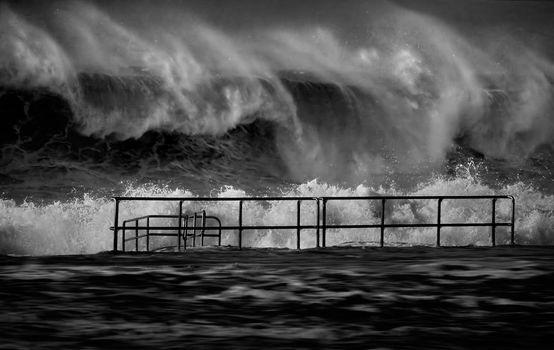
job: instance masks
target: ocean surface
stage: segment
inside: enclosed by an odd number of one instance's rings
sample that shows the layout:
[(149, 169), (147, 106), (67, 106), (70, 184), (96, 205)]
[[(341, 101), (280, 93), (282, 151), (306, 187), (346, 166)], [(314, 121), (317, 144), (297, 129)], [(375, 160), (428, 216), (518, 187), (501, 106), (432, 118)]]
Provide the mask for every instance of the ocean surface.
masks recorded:
[[(262, 345), (285, 348), (418, 348), (539, 347), (543, 339), (552, 336), (552, 249), (554, 233), (554, 5), (545, 1), (312, 1), (273, 0), (99, 1), (0, 1), (0, 348), (151, 348), (204, 347), (253, 348)], [(328, 250), (315, 250), (313, 230), (304, 230), (303, 250), (295, 252), (296, 238), (293, 230), (251, 230), (245, 234), (245, 251), (235, 251), (236, 231), (224, 232), (223, 248), (194, 249), (184, 254), (111, 254), (115, 196), (214, 197), (261, 196), (364, 196), (513, 195), (516, 202), (515, 229), (517, 248), (490, 249), (490, 228), (442, 228), (442, 248), (434, 249), (436, 229), (386, 229), (387, 250), (375, 249), (379, 230), (328, 230)], [(245, 225), (295, 225), (296, 204), (278, 200), (245, 204)], [(434, 201), (393, 201), (387, 204), (387, 223), (435, 223), (438, 205)], [(330, 224), (357, 224), (380, 221), (378, 203), (345, 201), (328, 206)], [(488, 222), (491, 218), (491, 201), (444, 201), (442, 222)], [(122, 202), (120, 220), (151, 214), (176, 214), (177, 204), (166, 202)], [(184, 212), (205, 210), (229, 225), (237, 224), (236, 204), (205, 202), (201, 206), (185, 203)], [(498, 200), (496, 222), (510, 221), (511, 202)], [(305, 203), (302, 224), (314, 223), (313, 203)], [(509, 244), (509, 229), (497, 227), (497, 245)]]
[(0, 257), (1, 347), (12, 349), (67, 349), (126, 348), (203, 349), (209, 348), (258, 349), (262, 346), (277, 349), (523, 349), (550, 349), (554, 328), (554, 252), (552, 247), (533, 247), (457, 248), (331, 248), (303, 251), (268, 249), (244, 250), (207, 248), (180, 254), (105, 254), (40, 257)]

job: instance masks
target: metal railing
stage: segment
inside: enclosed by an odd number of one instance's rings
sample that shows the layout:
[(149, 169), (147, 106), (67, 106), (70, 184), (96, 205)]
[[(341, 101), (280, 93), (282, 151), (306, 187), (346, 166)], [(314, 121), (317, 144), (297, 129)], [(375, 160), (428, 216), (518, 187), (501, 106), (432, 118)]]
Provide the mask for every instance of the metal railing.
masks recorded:
[[(206, 215), (206, 211), (202, 210), (201, 212), (197, 212), (192, 215), (186, 215), (182, 218), (184, 218), (184, 247), (186, 250), (187, 244), (187, 237), (193, 237), (192, 243), (192, 247), (196, 247), (196, 237), (201, 237), (201, 246), (204, 246), (204, 237), (218, 237), (218, 246), (221, 246), (221, 236), (222, 232), (221, 225), (221, 221), (218, 217), (214, 216), (210, 216)], [(218, 223), (217, 230), (218, 228), (218, 233), (214, 234), (209, 234), (205, 232), (208, 226), (206, 224), (207, 219), (212, 219)], [(201, 219), (201, 226), (197, 226), (197, 219)], [(189, 228), (188, 224), (192, 220), (193, 226)], [(200, 234), (197, 234), (197, 230), (200, 230)], [(191, 234), (188, 230), (192, 230)]]
[[(126, 252), (126, 243), (132, 241), (135, 243), (135, 251), (139, 251), (139, 241), (144, 238), (145, 240), (145, 250), (150, 251), (150, 237), (177, 237), (177, 245), (158, 247), (154, 250), (159, 250), (176, 247), (180, 252), (182, 240), (184, 240), (184, 247), (186, 248), (187, 242), (187, 238), (193, 236), (193, 246), (195, 246), (197, 236), (201, 237), (201, 244), (204, 245), (204, 237), (218, 237), (218, 245), (221, 245), (221, 222), (218, 217), (206, 215), (205, 211), (193, 213), (192, 215), (148, 215), (134, 218), (123, 221), (123, 226), (121, 227), (122, 235), (122, 241), (121, 250)], [(180, 226), (151, 226), (151, 219), (167, 219), (184, 220), (184, 225)], [(215, 234), (206, 234), (206, 224), (208, 219), (215, 221), (218, 225), (219, 233)], [(134, 231), (134, 236), (127, 238), (126, 233), (127, 230)], [(193, 227), (191, 227), (192, 233), (189, 233), (188, 222), (193, 219)], [(202, 226), (197, 226), (197, 219), (201, 219)], [(139, 226), (140, 221), (145, 221), (146, 226)], [(158, 231), (177, 231), (176, 233), (166, 232), (155, 232)], [(129, 223), (135, 223), (135, 226), (128, 226)], [(200, 234), (196, 234), (196, 230), (200, 230)], [(184, 231), (178, 228), (184, 226)], [(144, 231), (144, 234), (139, 234), (139, 231)]]
[[(380, 229), (380, 238), (379, 243), (382, 248), (385, 244), (385, 229), (390, 228), (436, 228), (436, 246), (441, 246), (441, 229), (445, 227), (491, 227), (491, 245), (496, 246), (496, 228), (504, 226), (510, 228), (510, 244), (515, 244), (515, 197), (507, 195), (490, 195), (486, 196), (371, 196), (349, 197), (243, 197), (223, 198), (201, 197), (114, 197), (115, 203), (114, 226), (110, 228), (113, 232), (113, 250), (118, 251), (119, 232), (122, 231), (122, 250), (125, 250), (125, 242), (129, 240), (135, 240), (138, 251), (138, 238), (147, 237), (146, 246), (149, 250), (149, 236), (174, 236), (178, 237), (177, 249), (181, 251), (181, 236), (185, 239), (185, 250), (187, 237), (195, 236), (192, 245), (196, 244), (197, 231), (199, 231), (203, 246), (203, 237), (219, 237), (219, 242), (221, 246), (221, 232), (230, 230), (237, 231), (238, 241), (238, 247), (242, 248), (244, 230), (253, 230), (287, 229), (296, 230), (296, 248), (300, 250), (301, 242), (301, 230), (312, 229), (316, 231), (316, 247), (326, 247), (327, 239), (327, 230), (334, 229)], [(270, 202), (273, 201), (296, 201), (296, 225), (243, 225), (244, 202)], [(329, 224), (327, 218), (328, 203), (335, 201), (380, 201), (380, 224)], [(437, 200), (437, 213), (436, 222), (430, 223), (386, 223), (386, 203), (401, 200), (407, 201), (430, 200)], [(487, 222), (442, 222), (442, 204), (444, 200), (491, 200), (491, 220)], [(177, 215), (150, 215), (123, 221), (123, 225), (119, 227), (119, 215), (120, 203), (126, 201), (150, 201), (179, 202)], [(222, 225), (220, 219), (214, 216), (207, 216), (205, 211), (191, 215), (183, 213), (183, 202), (238, 202), (238, 225)], [(511, 218), (509, 222), (499, 222), (495, 219), (497, 214), (496, 207), (498, 200), (511, 200)], [(306, 201), (315, 202), (315, 221), (312, 225), (301, 224), (302, 215), (301, 204)], [(150, 218), (177, 218), (178, 226), (150, 226)], [(205, 221), (208, 217), (218, 222), (218, 226), (206, 226)], [(125, 235), (126, 230), (135, 230), (135, 237), (126, 240)], [(177, 233), (150, 233), (150, 230), (159, 231), (177, 231)], [(205, 234), (206, 230), (218, 230), (220, 234)], [(139, 226), (139, 221), (143, 219), (147, 220), (147, 226)], [(126, 227), (128, 222), (136, 222), (134, 227)], [(139, 235), (138, 231), (146, 231), (145, 235)], [(202, 225), (198, 225), (197, 218), (201, 219)], [(188, 224), (192, 220), (192, 227)]]

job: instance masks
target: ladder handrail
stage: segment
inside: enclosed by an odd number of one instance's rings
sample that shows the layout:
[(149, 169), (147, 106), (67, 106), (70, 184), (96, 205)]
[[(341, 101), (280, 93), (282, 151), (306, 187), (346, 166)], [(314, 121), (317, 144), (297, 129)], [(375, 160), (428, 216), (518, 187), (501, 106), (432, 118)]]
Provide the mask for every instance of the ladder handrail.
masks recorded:
[[(175, 236), (179, 237), (183, 234), (175, 233), (177, 234), (165, 233), (151, 233), (150, 230), (163, 231), (175, 231), (177, 227), (169, 226), (150, 226), (150, 218), (171, 218), (178, 219), (180, 215), (162, 214), (154, 214), (150, 215), (146, 215), (122, 221), (123, 225), (119, 228), (122, 232), (122, 251), (126, 251), (125, 243), (131, 241), (135, 241), (135, 250), (138, 251), (138, 240), (142, 238), (147, 238), (147, 244), (146, 251), (150, 251), (149, 246), (149, 238), (152, 236)], [(205, 215), (205, 211), (198, 212), (193, 214), (202, 215), (198, 213), (204, 212), (205, 218), (214, 221), (219, 225), (215, 227), (207, 226), (205, 221), (203, 226), (189, 227), (190, 228), (200, 229), (201, 227), (205, 231), (206, 229), (213, 230), (211, 229), (219, 230), (219, 234), (210, 234), (206, 235), (203, 231), (203, 236), (210, 237), (218, 237), (218, 245), (221, 245), (221, 235), (222, 231), (221, 226), (221, 221), (218, 217), (210, 215)], [(128, 230), (135, 230), (135, 236), (126, 238), (124, 233)], [(145, 219), (147, 220), (147, 226), (138, 226), (138, 223)], [(135, 222), (136, 226), (128, 226), (126, 225), (131, 222)], [(138, 232), (146, 230), (146, 234), (139, 235)], [(114, 230), (114, 227), (110, 227), (110, 230)], [(192, 218), (192, 214), (188, 216)]]

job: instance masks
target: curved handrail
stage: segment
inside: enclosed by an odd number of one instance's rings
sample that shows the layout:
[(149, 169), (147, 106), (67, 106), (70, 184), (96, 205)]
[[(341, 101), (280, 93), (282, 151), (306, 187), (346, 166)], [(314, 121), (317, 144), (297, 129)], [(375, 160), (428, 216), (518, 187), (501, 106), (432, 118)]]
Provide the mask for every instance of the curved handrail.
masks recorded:
[[(175, 227), (169, 226), (150, 226), (149, 220), (153, 218), (166, 218), (179, 219), (179, 215), (159, 214), (146, 215), (122, 221), (123, 225), (119, 228), (122, 232), (122, 251), (126, 251), (125, 242), (135, 241), (135, 251), (139, 251), (138, 244), (138, 240), (145, 238), (147, 239), (147, 247), (146, 251), (150, 251), (149, 246), (149, 239), (153, 236), (177, 236), (179, 241), (180, 241), (183, 236), (186, 245), (186, 238), (193, 235), (196, 237), (201, 237), (201, 244), (204, 245), (204, 237), (218, 237), (218, 245), (221, 245), (222, 224), (220, 219), (218, 217), (211, 215), (206, 215), (206, 211), (204, 210), (190, 215), (181, 216), (185, 221), (185, 234), (181, 234), (179, 231), (175, 234), (169, 233), (153, 233), (149, 230), (162, 231), (175, 231)], [(202, 225), (198, 226), (195, 222), (194, 226), (188, 226), (188, 220), (193, 218), (196, 214), (196, 218), (203, 217)], [(217, 227), (211, 227), (206, 225), (207, 219), (213, 220), (217, 223)], [(131, 237), (126, 237), (125, 233), (130, 230), (135, 230), (135, 235)], [(200, 234), (188, 234), (187, 230), (191, 229), (195, 230), (200, 230)], [(214, 229), (218, 230), (218, 234), (212, 234), (206, 233), (206, 230), (212, 230)], [(139, 226), (139, 222), (146, 219), (148, 224), (145, 226)], [(180, 243), (175, 246), (167, 246), (170, 247), (177, 247), (180, 251)], [(146, 231), (146, 234), (138, 234), (138, 231)], [(127, 224), (134, 222), (136, 226), (130, 226)], [(159, 247), (154, 250), (158, 250), (161, 248)], [(111, 227), (109, 228), (112, 230), (115, 228)]]

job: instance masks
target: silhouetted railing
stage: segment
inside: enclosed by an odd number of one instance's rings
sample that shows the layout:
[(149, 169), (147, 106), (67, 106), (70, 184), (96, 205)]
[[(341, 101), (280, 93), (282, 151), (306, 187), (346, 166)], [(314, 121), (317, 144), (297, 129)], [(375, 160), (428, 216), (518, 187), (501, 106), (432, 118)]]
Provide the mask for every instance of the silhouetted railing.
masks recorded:
[[(222, 233), (221, 222), (219, 218), (215, 216), (210, 216), (206, 215), (206, 210), (201, 210), (203, 211), (195, 213), (192, 215), (186, 215), (182, 218), (184, 218), (184, 246), (186, 249), (187, 243), (187, 238), (192, 236), (192, 247), (196, 247), (196, 237), (201, 237), (201, 246), (204, 246), (204, 237), (217, 237), (219, 247), (221, 244), (221, 235)], [(216, 228), (219, 232), (215, 234), (209, 234), (205, 232), (208, 227), (206, 224), (207, 218), (215, 221), (219, 224)], [(197, 226), (197, 219), (201, 219), (201, 226)], [(193, 226), (189, 228), (188, 224), (192, 221)], [(198, 229), (200, 229), (200, 234), (196, 234)]]
[[(177, 237), (176, 249), (181, 250), (181, 240), (184, 240), (183, 248), (187, 248), (187, 241), (189, 237), (193, 237), (191, 245), (196, 247), (196, 237), (201, 237), (201, 245), (204, 245), (204, 237), (217, 237), (220, 246), (222, 231), (232, 230), (237, 231), (238, 239), (238, 247), (242, 248), (244, 230), (258, 230), (285, 229), (296, 230), (296, 248), (300, 250), (301, 242), (301, 230), (314, 229), (316, 233), (316, 247), (326, 247), (327, 235), (327, 229), (349, 229), (376, 228), (380, 229), (380, 247), (385, 245), (385, 228), (436, 228), (436, 245), (441, 246), (441, 228), (446, 227), (491, 227), (491, 245), (496, 246), (496, 227), (510, 227), (510, 244), (515, 244), (515, 233), (514, 229), (515, 215), (515, 200), (513, 196), (497, 195), (488, 196), (373, 196), (351, 197), (246, 197), (224, 198), (198, 197), (114, 197), (115, 203), (115, 211), (114, 226), (109, 229), (114, 230), (113, 243), (113, 250), (118, 251), (119, 232), (122, 231), (122, 251), (125, 251), (125, 243), (129, 241), (135, 241), (135, 251), (139, 250), (139, 239), (146, 238), (146, 251), (150, 250), (150, 237), (156, 236)], [(296, 225), (243, 225), (243, 217), (244, 211), (243, 206), (245, 202), (269, 202), (272, 201), (296, 201)], [(327, 220), (327, 204), (334, 201), (380, 201), (380, 224), (330, 224)], [(437, 200), (437, 217), (435, 223), (386, 223), (386, 203), (399, 200)], [(447, 200), (491, 200), (491, 222), (442, 222), (442, 201)], [(174, 215), (148, 215), (123, 221), (123, 225), (119, 226), (119, 214), (120, 204), (124, 201), (151, 201), (178, 202), (178, 212)], [(191, 214), (183, 213), (183, 202), (238, 202), (238, 225), (223, 225), (218, 217), (211, 215), (207, 215), (205, 210)], [(511, 220), (507, 222), (496, 222), (496, 207), (497, 201), (504, 199), (511, 200)], [(315, 202), (315, 222), (311, 225), (301, 224), (301, 205), (303, 201)], [(177, 219), (177, 226), (151, 226), (151, 219)], [(214, 220), (218, 226), (206, 226), (206, 219)], [(126, 231), (134, 231), (134, 237), (126, 238)], [(146, 226), (138, 226), (142, 220), (146, 220)], [(215, 234), (209, 234), (205, 231), (219, 231)], [(130, 222), (135, 222), (135, 226), (128, 227)], [(139, 231), (145, 233), (139, 235)]]
[[(148, 215), (130, 219), (123, 221), (123, 226), (121, 227), (122, 235), (122, 251), (126, 251), (126, 243), (132, 240), (135, 244), (135, 251), (139, 251), (139, 241), (144, 238), (145, 240), (145, 250), (150, 252), (150, 237), (177, 237), (176, 245), (158, 247), (154, 250), (159, 250), (176, 247), (180, 252), (181, 248), (182, 239), (184, 239), (184, 246), (186, 247), (188, 237), (194, 237), (193, 242), (194, 247), (197, 236), (201, 236), (201, 244), (204, 245), (204, 237), (218, 237), (218, 245), (221, 245), (221, 223), (218, 217), (212, 216), (207, 216), (204, 210), (203, 212), (181, 216), (181, 220), (184, 220), (184, 231), (180, 231), (179, 226), (151, 226), (152, 219), (172, 219), (179, 220), (180, 215)], [(219, 233), (215, 234), (206, 234), (205, 229), (207, 220), (214, 220), (218, 225)], [(134, 236), (127, 238), (125, 232), (130, 230), (135, 232)], [(202, 226), (198, 226), (196, 221), (198, 218), (202, 219)], [(189, 228), (187, 223), (194, 219), (194, 225)], [(146, 226), (138, 226), (141, 221), (145, 222)], [(177, 231), (176, 233), (166, 232), (155, 232), (158, 231)], [(199, 235), (196, 234), (197, 229), (202, 231)], [(129, 223), (135, 223), (135, 226), (128, 226)], [(144, 231), (145, 233), (139, 235), (139, 231)]]

